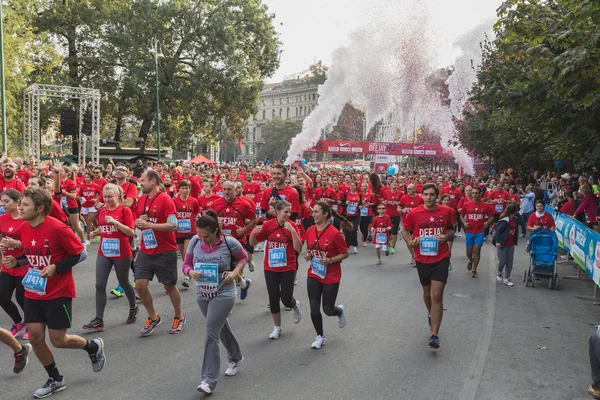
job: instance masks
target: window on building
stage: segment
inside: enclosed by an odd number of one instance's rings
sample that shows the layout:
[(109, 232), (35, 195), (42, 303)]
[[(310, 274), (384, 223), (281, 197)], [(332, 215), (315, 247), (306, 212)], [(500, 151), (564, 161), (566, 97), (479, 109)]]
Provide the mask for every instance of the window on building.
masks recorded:
[(290, 109), (291, 108), (287, 107), (286, 119), (289, 119), (290, 117)]
[(266, 120), (266, 110), (263, 110), (263, 112), (262, 119), (265, 120)]
[(295, 117), (298, 117), (299, 115), (299, 109), (297, 106), (295, 109)]
[(272, 99), (272, 105), (275, 105), (275, 99)]
[(280, 108), (279, 111), (279, 117), (281, 120), (283, 113), (283, 108)]
[(272, 118), (274, 118), (276, 114), (276, 113), (275, 109), (272, 109)]

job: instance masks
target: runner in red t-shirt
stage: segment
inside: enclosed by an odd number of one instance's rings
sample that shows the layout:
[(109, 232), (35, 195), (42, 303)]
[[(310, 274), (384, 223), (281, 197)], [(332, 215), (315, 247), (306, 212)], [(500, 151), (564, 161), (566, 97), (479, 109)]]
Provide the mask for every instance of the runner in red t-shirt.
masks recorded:
[(95, 167), (93, 170), (93, 183), (95, 183), (102, 191), (103, 187), (109, 182), (104, 178), (102, 176), (102, 169), (99, 167)]
[(343, 328), (347, 324), (344, 305), (335, 306), (341, 278), (341, 261), (348, 257), (348, 249), (341, 232), (328, 223), (333, 214), (328, 203), (318, 202), (313, 209), (313, 217), (315, 224), (306, 231), (307, 250), (305, 254), (305, 260), (310, 262), (312, 266), (308, 269), (307, 288), (311, 311), (311, 319), (317, 334), (316, 338), (310, 347), (320, 349), (325, 343), (325, 338), (321, 310), (321, 304), (325, 315), (330, 316), (337, 316), (339, 328)]
[[(196, 220), (200, 212), (200, 208), (196, 199), (191, 196), (191, 182), (185, 179), (180, 181), (178, 195), (173, 201), (177, 212), (177, 224), (176, 241), (182, 260), (185, 259), (185, 255), (190, 241), (195, 234), (195, 228)], [(185, 276), (181, 286), (188, 288), (190, 280), (188, 276)]]
[(144, 328), (140, 332), (141, 336), (149, 336), (162, 321), (160, 317), (155, 310), (152, 297), (148, 289), (149, 282), (155, 275), (163, 285), (169, 296), (174, 310), (174, 317), (170, 333), (177, 334), (182, 332), (185, 322), (185, 317), (181, 310), (181, 297), (176, 285), (178, 273), (177, 266), (177, 247), (175, 231), (177, 230), (177, 212), (172, 200), (167, 194), (159, 191), (160, 177), (156, 171), (149, 170), (143, 173), (140, 181), (143, 193), (136, 206), (136, 216), (135, 227), (142, 231), (141, 249), (136, 258), (135, 265), (136, 289), (148, 314)]
[[(416, 184), (409, 184), (407, 187), (407, 194), (403, 196), (400, 200), (400, 206), (403, 219), (412, 209), (424, 204), (423, 198), (417, 193)], [(414, 258), (414, 249), (407, 245), (407, 249), (408, 249), (411, 255), (411, 264), (413, 267), (417, 265)]]
[(396, 181), (393, 181), (387, 190), (383, 190), (380, 194), (381, 203), (385, 205), (386, 213), (390, 218), (392, 222), (391, 239), (389, 250), (391, 254), (395, 254), (395, 249), (398, 236), (398, 231), (400, 224), (400, 200), (405, 194), (402, 190), (398, 189), (398, 185)]
[(386, 213), (386, 207), (381, 203), (377, 208), (378, 215), (373, 218), (371, 225), (371, 232), (373, 240), (373, 244), (375, 244), (377, 260), (378, 265), (382, 264), (381, 257), (381, 248), (385, 252), (386, 256), (390, 255), (388, 247), (390, 233), (393, 228), (393, 223), (390, 217)]
[(362, 203), (360, 209), (360, 229), (362, 237), (363, 243), (363, 247), (367, 247), (367, 243), (370, 232), (370, 226), (373, 215), (373, 209), (372, 209), (374, 201), (373, 196), (369, 190), (367, 181), (364, 181), (361, 185)]
[[(20, 218), (19, 206), (22, 198), (22, 194), (13, 188), (3, 192), (0, 198), (1, 203), (6, 213), (0, 216), (0, 259), (7, 256), (17, 257), (24, 254), (17, 240), (21, 224), (25, 222)], [(15, 293), (15, 298), (22, 311), (24, 308), (24, 289), (22, 285), (22, 279), (27, 274), (28, 266), (18, 266), (14, 268), (9, 268), (2, 262), (2, 269), (0, 273), (0, 287), (4, 288), (0, 292), (0, 305), (13, 321), (13, 324), (10, 330), (11, 336), (16, 336), (26, 327), (18, 308), (12, 300), (13, 292)], [(29, 337), (27, 331), (25, 336)]]
[(274, 206), (276, 217), (267, 221), (262, 225), (255, 228), (250, 236), (249, 242), (253, 247), (265, 240), (264, 273), (269, 299), (269, 303), (274, 325), (274, 329), (268, 338), (276, 340), (282, 333), (281, 324), (280, 301), (285, 307), (294, 309), (294, 323), (299, 323), (302, 316), (299, 301), (294, 298), (293, 294), (297, 265), (297, 255), (302, 251), (303, 243), (300, 237), (300, 229), (294, 222), (289, 220), (291, 213), (291, 206), (290, 202), (279, 200)]
[(87, 228), (87, 243), (89, 246), (90, 234), (94, 229), (94, 225), (96, 217), (96, 211), (95, 205), (98, 201), (101, 191), (100, 187), (93, 182), (93, 174), (89, 172), (85, 172), (85, 182), (80, 185), (78, 194), (81, 204), (81, 213), (85, 220)]
[(139, 310), (135, 302), (135, 292), (129, 281), (129, 271), (133, 255), (130, 243), (134, 233), (134, 218), (131, 209), (121, 204), (122, 190), (116, 184), (106, 184), (103, 189), (103, 198), (107, 205), (98, 211), (98, 228), (89, 236), (93, 237), (100, 237), (100, 244), (96, 260), (96, 313), (89, 323), (83, 326), (83, 329), (91, 331), (104, 331), (104, 313), (107, 300), (106, 289), (109, 276), (113, 266), (120, 287), (129, 301), (129, 311), (126, 323), (131, 325), (136, 322)]
[(256, 182), (253, 182), (251, 174), (246, 176), (246, 181), (243, 188), (243, 196), (244, 196), (256, 202), (255, 198), (260, 192), (260, 184)]
[(3, 260), (6, 264), (12, 266), (29, 264), (29, 269), (22, 282), (25, 292), (25, 320), (29, 334), (29, 341), (35, 350), (35, 354), (47, 371), (49, 378), (45, 385), (34, 393), (34, 397), (43, 398), (66, 387), (64, 377), (59, 373), (51, 350), (46, 341), (46, 327), (48, 331), (48, 336), (55, 347), (85, 350), (89, 355), (95, 373), (103, 368), (105, 360), (103, 339), (96, 338), (89, 341), (79, 336), (66, 333), (72, 324), (72, 299), (76, 296), (72, 268), (86, 258), (87, 254), (81, 242), (68, 226), (53, 218), (47, 216), (51, 208), (52, 200), (49, 194), (41, 189), (26, 189), (20, 209), (23, 222), (20, 228), (19, 239), (24, 255), (17, 257), (8, 256)]
[(204, 193), (198, 199), (199, 207), (203, 215), (207, 210), (214, 208), (212, 206), (215, 201), (222, 197), (214, 194), (213, 189), (215, 185), (214, 181), (210, 180), (206, 180), (203, 184), (203, 189)]
[(423, 291), (426, 306), (430, 316), (430, 327), (432, 335), (429, 341), (429, 346), (435, 349), (439, 348), (440, 344), (438, 334), (441, 323), (443, 311), (443, 291), (447, 281), (449, 264), (449, 248), (447, 242), (454, 234), (454, 211), (447, 207), (436, 204), (439, 193), (439, 189), (433, 184), (424, 184), (422, 195), (425, 204), (414, 209), (404, 217), (402, 235), (408, 245), (414, 249), (416, 264)]
[(75, 181), (73, 180), (74, 176), (73, 170), (69, 167), (63, 166), (59, 161), (55, 161), (52, 166), (54, 177), (55, 188), (54, 189), (56, 195), (60, 197), (61, 205), (67, 208), (71, 228), (76, 235), (80, 238), (82, 242), (85, 242), (84, 232), (79, 221), (79, 217), (80, 213), (79, 208), (79, 204), (77, 198), (77, 187)]
[(481, 189), (476, 186), (471, 189), (472, 200), (464, 203), (461, 208), (460, 217), (465, 230), (466, 238), (466, 250), (468, 260), (467, 271), (475, 271), (471, 274), (477, 277), (477, 270), (480, 260), (481, 247), (483, 246), (484, 232), (493, 221), (493, 206), (485, 202), (481, 201)]
[(11, 161), (4, 163), (3, 171), (3, 175), (0, 179), (0, 193), (10, 189), (15, 189), (22, 194), (25, 189), (25, 185), (20, 179), (16, 177), (16, 164)]

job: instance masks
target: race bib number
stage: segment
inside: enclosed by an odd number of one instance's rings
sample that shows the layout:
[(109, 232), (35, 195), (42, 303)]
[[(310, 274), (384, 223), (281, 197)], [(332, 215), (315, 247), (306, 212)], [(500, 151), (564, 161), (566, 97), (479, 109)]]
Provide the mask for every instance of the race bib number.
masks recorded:
[(420, 254), (423, 256), (437, 256), (438, 252), (438, 240), (434, 237), (420, 237)]
[(503, 210), (504, 209), (503, 204), (496, 204), (495, 206), (495, 210), (496, 212), (500, 212), (500, 214)]
[(153, 249), (157, 248), (157, 241), (154, 233), (152, 229), (142, 230), (142, 238), (144, 245), (146, 249)]
[(0, 206), (0, 215), (4, 215), (6, 213), (4, 207), (2, 206)]
[(198, 263), (194, 265), (194, 271), (200, 272), (201, 276), (196, 280), (199, 284), (208, 286), (213, 287), (218, 287), (219, 279), (219, 275), (218, 264)]
[(387, 242), (387, 234), (385, 233), (377, 233), (375, 237), (376, 243), (377, 244), (386, 244)]
[(179, 221), (178, 219), (177, 230), (180, 233), (190, 233), (191, 231), (191, 221), (188, 219), (180, 219)]
[(232, 235), (231, 234), (232, 231), (229, 229), (224, 229), (223, 232), (228, 235)]
[(332, 210), (337, 213), (339, 208), (337, 204), (333, 204), (335, 205), (332, 205)]
[(287, 257), (286, 248), (273, 248), (268, 251), (268, 265), (273, 268), (283, 267), (287, 266)]
[(322, 279), (326, 279), (325, 278), (327, 271), (327, 266), (321, 263), (319, 259), (315, 257), (313, 257), (311, 263), (311, 267), (313, 274), (317, 276)]
[(356, 214), (357, 210), (357, 205), (355, 204), (348, 204), (347, 207), (347, 213), (352, 215)]
[(120, 257), (120, 240), (115, 238), (103, 238), (101, 248), (103, 255), (108, 258)]
[(223, 197), (223, 192), (217, 192), (217, 195), (221, 197)]
[(67, 200), (66, 196), (62, 196), (64, 197), (61, 197), (61, 206), (65, 208), (69, 208), (67, 206)]
[(365, 217), (368, 216), (368, 208), (366, 207), (362, 207), (360, 213), (360, 215)]
[(46, 295), (47, 278), (40, 277), (41, 272), (42, 271), (30, 268), (22, 281), (22, 284), (25, 290), (40, 295)]
[(279, 195), (280, 200), (285, 200), (286, 198), (286, 196), (284, 195)]

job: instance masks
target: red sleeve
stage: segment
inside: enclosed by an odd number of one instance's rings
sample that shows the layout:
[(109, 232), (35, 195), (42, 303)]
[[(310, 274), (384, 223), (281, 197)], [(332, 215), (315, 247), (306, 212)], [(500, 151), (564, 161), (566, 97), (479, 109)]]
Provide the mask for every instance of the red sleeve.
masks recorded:
[(403, 226), (406, 230), (410, 231), (414, 230), (413, 229), (412, 213), (411, 213), (406, 214), (402, 219)]
[(78, 255), (84, 251), (84, 247), (80, 240), (71, 229), (68, 225), (61, 223), (55, 224), (60, 228), (61, 232), (59, 236), (59, 241), (63, 249), (70, 255)]
[(267, 238), (268, 234), (267, 229), (269, 224), (266, 221), (262, 226), (262, 230), (255, 236), (258, 241), (261, 242), (265, 241)]
[(129, 207), (122, 206), (124, 207), (124, 225), (125, 225), (133, 229), (134, 227), (134, 220), (133, 213)]
[(530, 215), (528, 220), (527, 225), (528, 226), (532, 227), (535, 226), (534, 218), (536, 218), (535, 212)]
[(244, 218), (250, 220), (252, 220), (256, 218), (255, 206), (253, 210), (249, 203), (244, 203), (244, 206), (241, 213)]
[(162, 196), (164, 200), (162, 201), (164, 202), (165, 218), (168, 218), (169, 215), (176, 215), (177, 212), (174, 204), (172, 200), (166, 195), (168, 197)]
[(135, 200), (137, 197), (137, 188), (135, 184), (129, 183), (127, 190), (125, 194), (125, 198), (132, 198)]

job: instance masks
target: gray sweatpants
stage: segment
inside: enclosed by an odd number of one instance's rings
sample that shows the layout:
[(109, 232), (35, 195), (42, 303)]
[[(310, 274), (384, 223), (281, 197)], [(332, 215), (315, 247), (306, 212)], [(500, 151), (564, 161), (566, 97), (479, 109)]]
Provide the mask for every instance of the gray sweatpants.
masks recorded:
[(96, 260), (96, 318), (103, 319), (107, 298), (106, 289), (109, 275), (113, 266), (119, 283), (123, 289), (128, 300), (131, 309), (136, 307), (134, 290), (129, 281), (129, 271), (132, 259), (131, 257), (120, 260), (108, 258), (98, 253)]
[(220, 374), (220, 342), (222, 342), (227, 351), (227, 357), (230, 362), (239, 362), (242, 358), (242, 354), (238, 343), (228, 323), (227, 318), (235, 303), (235, 285), (233, 282), (219, 289), (217, 297), (209, 299), (201, 296), (196, 292), (197, 302), (203, 315), (206, 317), (205, 338), (205, 344), (202, 371), (202, 380), (208, 383), (212, 390), (215, 388)]
[(510, 247), (497, 248), (498, 264), (498, 273), (503, 273), (503, 277), (509, 280), (513, 266), (514, 252), (515, 246)]
[(589, 357), (591, 369), (592, 387), (597, 390), (600, 390), (600, 338), (594, 334), (589, 339)]

